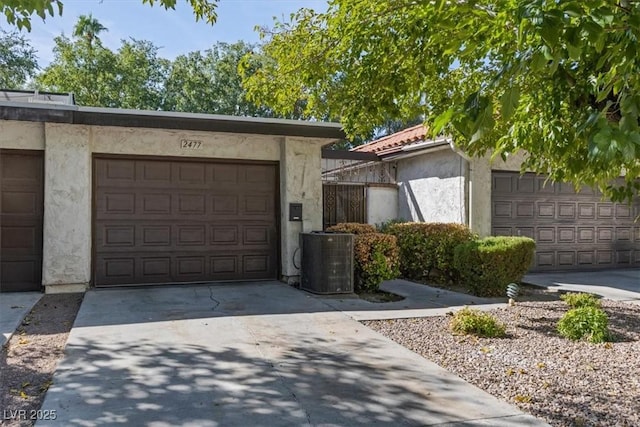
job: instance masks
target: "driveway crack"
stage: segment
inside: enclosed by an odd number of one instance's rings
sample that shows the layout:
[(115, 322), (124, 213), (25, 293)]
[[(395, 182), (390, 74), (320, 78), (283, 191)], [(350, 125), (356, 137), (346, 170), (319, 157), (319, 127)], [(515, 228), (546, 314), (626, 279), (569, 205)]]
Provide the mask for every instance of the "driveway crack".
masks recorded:
[(216, 299), (213, 295), (213, 288), (212, 286), (208, 286), (209, 292), (209, 299), (215, 303), (211, 310), (214, 311), (215, 311), (220, 304), (221, 304), (219, 300)]

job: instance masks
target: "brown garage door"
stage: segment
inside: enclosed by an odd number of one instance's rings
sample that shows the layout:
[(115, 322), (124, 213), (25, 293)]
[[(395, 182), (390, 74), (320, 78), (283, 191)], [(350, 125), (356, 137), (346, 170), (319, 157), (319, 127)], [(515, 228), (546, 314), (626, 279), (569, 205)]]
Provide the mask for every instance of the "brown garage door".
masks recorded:
[(602, 201), (600, 193), (587, 187), (577, 194), (571, 184), (544, 184), (545, 177), (527, 173), (521, 177), (519, 173), (503, 172), (492, 172), (492, 234), (497, 235), (519, 235), (535, 238), (537, 246), (534, 270), (567, 270), (630, 267), (640, 266), (640, 223), (633, 221), (640, 214), (640, 200), (631, 205)]
[(94, 228), (95, 266), (94, 282), (96, 286), (238, 280), (274, 279), (277, 274), (277, 164), (242, 164), (218, 162), (125, 158), (96, 158), (94, 162), (95, 202)]
[(42, 151), (0, 150), (0, 292), (41, 290), (42, 261), (43, 194), (43, 178), (44, 164)]

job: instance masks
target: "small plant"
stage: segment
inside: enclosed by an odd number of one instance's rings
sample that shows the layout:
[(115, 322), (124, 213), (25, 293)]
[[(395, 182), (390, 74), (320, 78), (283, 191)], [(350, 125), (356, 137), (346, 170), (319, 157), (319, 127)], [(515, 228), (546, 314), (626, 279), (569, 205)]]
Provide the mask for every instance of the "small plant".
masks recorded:
[(492, 338), (499, 337), (504, 337), (506, 332), (505, 326), (496, 320), (491, 314), (466, 307), (454, 314), (450, 322), (450, 328), (455, 333), (476, 335), (476, 336)]
[(581, 306), (583, 307), (574, 308), (568, 311), (559, 321), (557, 329), (560, 334), (566, 338), (573, 340), (579, 340), (585, 338), (592, 343), (601, 343), (610, 339), (610, 334), (608, 328), (608, 315), (600, 308), (592, 306)]
[(595, 295), (586, 293), (567, 293), (560, 297), (566, 304), (573, 308), (586, 307), (593, 307), (600, 308), (600, 301)]

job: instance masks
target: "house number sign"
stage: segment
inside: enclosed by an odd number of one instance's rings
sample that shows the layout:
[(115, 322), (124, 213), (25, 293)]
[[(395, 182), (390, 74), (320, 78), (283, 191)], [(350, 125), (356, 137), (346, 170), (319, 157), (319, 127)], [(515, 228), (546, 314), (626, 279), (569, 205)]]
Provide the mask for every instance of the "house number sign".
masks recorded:
[(198, 140), (185, 139), (181, 139), (180, 141), (180, 145), (181, 149), (200, 149), (204, 146), (203, 145), (202, 141)]

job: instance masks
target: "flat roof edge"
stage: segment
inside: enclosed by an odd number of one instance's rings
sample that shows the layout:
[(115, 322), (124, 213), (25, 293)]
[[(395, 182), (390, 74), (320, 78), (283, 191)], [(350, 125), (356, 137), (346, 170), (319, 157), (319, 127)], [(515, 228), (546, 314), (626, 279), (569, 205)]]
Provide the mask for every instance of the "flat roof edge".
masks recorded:
[(337, 140), (345, 138), (345, 134), (340, 124), (336, 123), (299, 121), (295, 120), (183, 113), (147, 111), (143, 110), (126, 110), (102, 108), (23, 103), (0, 101), (0, 119), (26, 121), (64, 123), (84, 125), (153, 128), (206, 131), (213, 132), (255, 134), (305, 137)]

